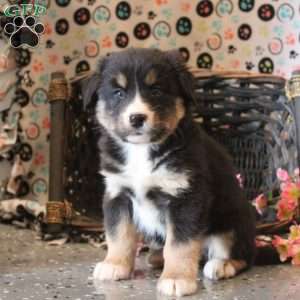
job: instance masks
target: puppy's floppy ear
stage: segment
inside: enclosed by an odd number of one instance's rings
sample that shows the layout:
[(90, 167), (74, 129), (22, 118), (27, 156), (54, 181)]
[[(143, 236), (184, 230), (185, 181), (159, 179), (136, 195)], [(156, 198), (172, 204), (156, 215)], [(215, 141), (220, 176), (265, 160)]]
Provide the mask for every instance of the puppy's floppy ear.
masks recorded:
[(81, 81), (81, 87), (83, 98), (83, 105), (85, 111), (91, 102), (97, 101), (98, 96), (97, 93), (100, 87), (102, 74), (104, 69), (107, 62), (107, 57), (100, 59), (97, 70), (90, 76)]
[(180, 50), (172, 50), (165, 52), (168, 60), (173, 67), (174, 71), (177, 75), (180, 91), (184, 100), (186, 104), (186, 105), (190, 106), (194, 104), (195, 102), (195, 81), (194, 77), (190, 71), (189, 71), (187, 66), (184, 61), (184, 60), (179, 51)]
[(83, 98), (83, 106), (84, 110), (86, 110), (90, 103), (96, 101), (97, 97), (97, 91), (98, 91), (101, 80), (101, 77), (99, 73), (95, 73), (93, 74), (87, 78), (83, 79), (81, 83), (81, 87)]

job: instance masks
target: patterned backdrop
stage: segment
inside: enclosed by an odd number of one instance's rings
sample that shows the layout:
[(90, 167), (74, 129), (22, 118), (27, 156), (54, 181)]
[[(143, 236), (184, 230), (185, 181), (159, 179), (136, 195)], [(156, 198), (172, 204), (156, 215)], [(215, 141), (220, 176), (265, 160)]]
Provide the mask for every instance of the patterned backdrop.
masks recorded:
[(24, 163), (31, 197), (45, 203), (47, 196), (48, 156), (49, 116), (48, 112), (47, 91), (51, 71), (63, 70), (69, 78), (83, 71), (94, 68), (99, 56), (112, 51), (118, 51), (131, 46), (140, 47), (158, 47), (163, 49), (178, 48), (191, 66), (202, 68), (247, 70), (265, 73), (271, 73), (288, 77), (293, 69), (300, 65), (300, 46), (299, 42), (300, 22), (300, 0), (203, 0), (199, 1), (179, 0), (134, 0), (130, 1), (106, 0), (55, 0), (51, 1), (39, 1), (47, 4), (46, 15), (41, 17), (39, 21), (45, 25), (45, 32), (41, 37), (38, 47), (21, 50), (18, 60), (24, 66), (21, 72), (22, 90), (18, 97), (22, 114), (21, 122), (23, 145), (21, 159)]

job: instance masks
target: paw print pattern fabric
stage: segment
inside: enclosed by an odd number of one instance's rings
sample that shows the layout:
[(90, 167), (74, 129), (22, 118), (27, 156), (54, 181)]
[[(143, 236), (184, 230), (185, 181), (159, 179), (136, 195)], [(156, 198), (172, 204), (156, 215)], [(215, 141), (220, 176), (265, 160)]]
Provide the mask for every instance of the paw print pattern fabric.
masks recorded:
[(16, 73), (15, 52), (11, 48), (9, 44), (6, 40), (2, 39), (0, 34), (0, 199), (3, 199), (3, 183), (6, 184), (12, 167), (11, 163), (4, 159), (8, 153), (16, 144), (18, 133), (18, 125), (20, 108), (18, 104), (13, 103), (16, 91), (16, 86), (17, 78)]
[[(22, 88), (18, 95), (18, 101), (22, 107), (22, 124), (25, 134), (26, 144), (31, 147), (24, 148), (23, 158), (25, 164), (33, 173), (29, 183), (31, 193), (41, 201), (45, 201), (47, 197), (49, 114), (48, 116), (47, 90), (49, 83), (50, 73), (59, 70), (64, 71), (68, 78), (95, 68), (99, 57), (113, 51), (118, 51), (130, 47), (158, 47), (162, 49), (171, 49), (178, 48), (189, 65), (196, 68), (220, 70), (245, 70), (289, 77), (293, 69), (300, 67), (300, 45), (299, 41), (300, 23), (300, 0), (279, 1), (275, 0), (197, 0), (193, 1), (185, 0), (104, 0), (100, 1), (84, 0), (47, 0), (34, 1), (47, 5), (46, 14), (33, 22), (25, 18), (19, 20), (21, 25), (15, 23), (6, 29), (14, 35), (25, 29), (24, 38), (33, 32), (38, 39), (38, 46), (20, 49), (17, 60), (23, 67), (21, 74)], [(37, 31), (36, 24), (42, 24), (43, 28)]]
[(16, 72), (15, 53), (8, 43), (5, 41), (0, 39), (0, 112), (7, 110), (11, 105), (13, 100), (13, 96), (15, 92), (15, 86), (17, 79)]

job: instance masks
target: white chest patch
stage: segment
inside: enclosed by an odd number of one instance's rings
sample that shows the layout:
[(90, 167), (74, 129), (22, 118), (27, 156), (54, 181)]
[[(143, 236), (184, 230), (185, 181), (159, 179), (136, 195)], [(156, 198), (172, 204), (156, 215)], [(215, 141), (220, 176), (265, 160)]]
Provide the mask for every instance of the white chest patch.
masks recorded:
[(188, 176), (184, 172), (178, 173), (167, 169), (166, 165), (162, 165), (153, 171), (154, 166), (153, 162), (149, 159), (149, 147), (145, 145), (130, 144), (126, 144), (126, 164), (123, 168), (123, 173), (114, 174), (106, 172), (101, 172), (106, 178), (106, 191), (111, 199), (115, 197), (125, 188), (129, 188), (134, 192), (134, 197), (132, 197), (134, 221), (140, 229), (150, 235), (152, 235), (156, 233), (162, 236), (165, 236), (165, 226), (161, 218), (161, 213), (156, 205), (150, 200), (146, 198), (146, 195), (149, 190), (154, 187), (159, 188), (165, 193), (175, 196), (183, 189), (187, 189), (189, 187)]

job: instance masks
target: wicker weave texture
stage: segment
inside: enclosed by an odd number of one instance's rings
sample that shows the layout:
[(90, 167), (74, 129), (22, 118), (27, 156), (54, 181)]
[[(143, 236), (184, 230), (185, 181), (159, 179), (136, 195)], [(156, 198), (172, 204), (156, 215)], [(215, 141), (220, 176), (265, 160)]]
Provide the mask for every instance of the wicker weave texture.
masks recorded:
[(276, 172), (277, 168), (283, 168), (291, 172), (297, 167), (296, 131), (295, 127), (293, 106), (288, 101), (285, 95), (285, 80), (280, 77), (229, 73), (196, 75), (196, 95), (195, 116), (202, 124), (204, 129), (224, 145), (232, 156), (238, 171), (242, 176), (247, 197), (250, 201), (259, 194), (277, 190), (279, 184), (276, 178)]

